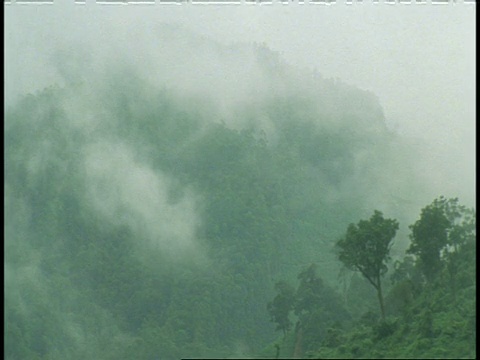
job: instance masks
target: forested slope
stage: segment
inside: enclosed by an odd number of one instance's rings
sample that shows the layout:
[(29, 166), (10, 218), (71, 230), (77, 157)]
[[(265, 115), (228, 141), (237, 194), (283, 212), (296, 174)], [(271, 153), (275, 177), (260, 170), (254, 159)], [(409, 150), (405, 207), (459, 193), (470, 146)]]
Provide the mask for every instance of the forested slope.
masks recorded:
[[(267, 49), (259, 46), (237, 50), (239, 56), (247, 52), (263, 77), (270, 79), (264, 86), (278, 89), (267, 96), (268, 90), (222, 109), (214, 96), (170, 87), (168, 81), (155, 87), (145, 76), (128, 67), (114, 66), (98, 78), (96, 73), (28, 95), (6, 110), (5, 135), (5, 359), (174, 359), (183, 357), (238, 356), (253, 354), (277, 337), (265, 307), (275, 294), (274, 284), (281, 279), (294, 281), (305, 264), (317, 263), (317, 271), (329, 286), (335, 285), (340, 268), (333, 245), (348, 224), (369, 213), (375, 204), (389, 208), (385, 198), (395, 189), (421, 192), (423, 185), (415, 183), (406, 143), (386, 128), (380, 106), (372, 94), (292, 68)], [(385, 181), (400, 166), (409, 182)], [(231, 49), (214, 49), (219, 57), (232, 58)]]
[[(275, 287), (277, 294), (266, 307), (277, 330), (282, 330), (283, 336), (259, 353), (262, 358), (294, 358), (411, 358), (415, 359), (444, 358), (476, 358), (476, 211), (459, 204), (457, 199), (448, 199), (441, 197), (423, 209), (419, 219), (410, 226), (412, 242), (404, 258), (391, 264), (388, 249), (382, 259), (374, 260), (375, 246), (386, 238), (378, 235), (389, 231), (387, 227), (378, 226), (381, 213), (377, 212), (368, 222), (364, 221), (359, 222), (360, 232), (356, 226), (349, 225), (347, 233), (351, 236), (339, 240), (340, 247), (339, 260), (347, 264), (346, 251), (353, 250), (355, 264), (354, 268), (364, 279), (364, 284), (373, 289), (377, 283), (365, 280), (370, 276), (363, 264), (373, 268), (375, 263), (388, 265), (380, 277), (387, 295), (383, 298), (379, 291), (376, 308), (351, 307), (346, 300), (342, 301), (340, 293), (324, 285), (313, 264), (298, 275), (299, 283), (297, 289), (284, 281), (278, 282)], [(346, 291), (356, 303), (375, 304), (375, 297), (365, 297), (365, 288), (357, 288)], [(396, 225), (389, 220), (382, 220), (386, 224)], [(391, 232), (389, 236), (392, 240), (395, 234)], [(388, 267), (392, 270), (387, 277)]]

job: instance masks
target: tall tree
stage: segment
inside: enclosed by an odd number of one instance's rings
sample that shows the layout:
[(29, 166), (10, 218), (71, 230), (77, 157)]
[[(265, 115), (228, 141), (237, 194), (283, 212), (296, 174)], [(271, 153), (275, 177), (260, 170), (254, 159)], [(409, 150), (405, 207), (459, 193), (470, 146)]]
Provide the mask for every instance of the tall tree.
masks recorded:
[(476, 236), (476, 215), (474, 209), (470, 209), (458, 203), (458, 198), (446, 198), (441, 196), (427, 206), (421, 211), (420, 219), (410, 226), (411, 232), (410, 237), (412, 242), (407, 252), (416, 256), (418, 265), (428, 282), (432, 282), (445, 264), (450, 277), (454, 298), (456, 294), (456, 274), (458, 270), (459, 262), (459, 250), (467, 244), (475, 240)]
[(452, 248), (455, 253), (458, 253), (459, 248), (476, 237), (476, 214), (474, 208), (470, 209), (463, 205), (459, 204), (458, 198), (452, 198), (448, 199), (442, 196), (441, 196), (433, 201), (432, 205), (441, 209), (450, 223), (447, 229), (447, 244)]
[(278, 293), (272, 302), (268, 302), (267, 309), (271, 316), (271, 320), (277, 324), (277, 330), (281, 330), (286, 337), (286, 333), (291, 329), (292, 323), (289, 318), (289, 314), (293, 307), (295, 299), (295, 291), (293, 287), (284, 281), (280, 281), (275, 284), (275, 288)]
[(436, 200), (421, 210), (420, 218), (412, 225), (408, 226), (411, 230), (410, 238), (412, 242), (410, 246), (406, 252), (417, 256), (419, 266), (427, 281), (431, 283), (441, 268), (441, 250), (448, 245), (448, 231), (451, 226), (451, 223), (446, 215), (445, 208)]
[(351, 223), (347, 230), (345, 237), (339, 240), (336, 245), (339, 249), (339, 260), (349, 269), (355, 271), (359, 271), (377, 291), (380, 307), (382, 319), (385, 319), (385, 313), (381, 282), (381, 278), (388, 270), (386, 263), (390, 258), (390, 250), (393, 239), (399, 226), (398, 222), (394, 219), (384, 219), (383, 215), (380, 211), (376, 210), (369, 220), (362, 220), (356, 225)]
[(294, 306), (296, 315), (300, 316), (304, 313), (312, 314), (322, 303), (325, 291), (322, 279), (317, 276), (316, 271), (316, 265), (312, 263), (308, 268), (301, 272), (297, 277), (300, 281), (300, 283), (296, 295), (296, 301)]
[(296, 327), (296, 348), (295, 352), (296, 356), (302, 357), (302, 352), (314, 350), (315, 344), (319, 344), (325, 337), (329, 328), (336, 325), (340, 325), (346, 321), (351, 317), (343, 306), (341, 299), (332, 288), (325, 283), (317, 273), (317, 266), (312, 263), (309, 267), (300, 272), (298, 276), (299, 284), (297, 289), (294, 307), (294, 312), (298, 319)]

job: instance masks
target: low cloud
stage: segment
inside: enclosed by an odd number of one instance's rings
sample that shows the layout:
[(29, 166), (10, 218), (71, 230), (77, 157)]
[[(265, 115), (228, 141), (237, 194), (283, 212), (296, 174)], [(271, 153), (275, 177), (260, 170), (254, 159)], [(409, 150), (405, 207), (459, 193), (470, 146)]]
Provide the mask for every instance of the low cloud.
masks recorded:
[(103, 142), (87, 146), (85, 152), (85, 165), (87, 180), (87, 197), (97, 212), (113, 224), (127, 224), (138, 238), (143, 239), (150, 247), (170, 252), (180, 252), (195, 246), (195, 230), (199, 223), (199, 218), (195, 210), (195, 199), (193, 193), (187, 191), (180, 200), (173, 201), (169, 195), (170, 184), (171, 180), (165, 175), (136, 160), (133, 150), (124, 144)]

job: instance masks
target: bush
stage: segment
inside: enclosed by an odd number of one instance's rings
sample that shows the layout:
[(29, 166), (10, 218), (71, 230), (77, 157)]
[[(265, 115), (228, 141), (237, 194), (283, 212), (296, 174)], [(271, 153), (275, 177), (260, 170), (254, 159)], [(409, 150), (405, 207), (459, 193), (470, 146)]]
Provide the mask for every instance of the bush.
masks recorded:
[(374, 335), (377, 340), (380, 340), (390, 336), (395, 332), (396, 328), (396, 322), (390, 320), (380, 321), (377, 325), (374, 326), (373, 331)]

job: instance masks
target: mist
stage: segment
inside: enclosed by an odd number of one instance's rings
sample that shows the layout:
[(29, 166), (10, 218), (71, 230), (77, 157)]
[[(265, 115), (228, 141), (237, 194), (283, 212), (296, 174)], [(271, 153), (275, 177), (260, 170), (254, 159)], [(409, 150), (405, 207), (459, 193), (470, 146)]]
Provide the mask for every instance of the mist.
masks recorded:
[[(155, 85), (172, 86), (182, 93), (210, 93), (223, 107), (269, 93), (281, 91), (281, 87), (263, 78), (248, 49), (230, 51), (232, 44), (245, 43), (265, 44), (289, 63), (301, 68), (316, 69), (323, 77), (340, 79), (347, 83), (375, 93), (384, 111), (387, 125), (396, 131), (426, 145), (421, 155), (426, 173), (437, 174), (432, 193), (449, 192), (473, 206), (475, 175), (474, 169), (475, 89), (475, 12), (473, 6), (375, 6), (368, 4), (348, 7), (341, 5), (324, 8), (291, 6), (287, 8), (275, 6), (270, 7), (174, 6), (145, 6), (109, 7), (98, 5), (79, 6), (63, 0), (52, 6), (6, 6), (6, 21), (5, 96), (8, 105), (20, 94), (36, 91), (53, 83), (62, 84), (73, 76), (85, 76), (124, 62), (146, 75)], [(195, 34), (195, 40), (181, 42), (181, 30), (158, 25), (165, 22), (181, 24)], [(221, 66), (211, 49), (220, 43), (226, 45)], [(68, 60), (57, 54), (73, 54)], [(452, 176), (461, 171), (465, 176)]]
[[(378, 209), (402, 224), (391, 252), (394, 260), (401, 259), (410, 243), (408, 226), (417, 220), (421, 209), (438, 196), (457, 197), (468, 207), (475, 204), (475, 6), (375, 6), (371, 3), (352, 6), (213, 6), (106, 6), (59, 1), (51, 6), (5, 4), (5, 174), (5, 291), (10, 334), (6, 339), (12, 356), (66, 358), (179, 358), (183, 356), (250, 356), (275, 338), (264, 304), (273, 296), (273, 284), (281, 278), (294, 279), (304, 264), (316, 262), (328, 285), (340, 290), (334, 244), (348, 225)], [(50, 321), (25, 325), (43, 311)], [(52, 340), (43, 340), (41, 332), (51, 332)]]

